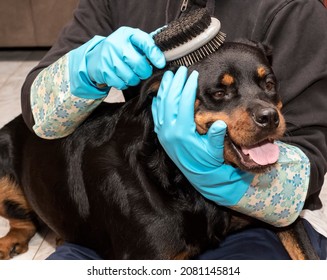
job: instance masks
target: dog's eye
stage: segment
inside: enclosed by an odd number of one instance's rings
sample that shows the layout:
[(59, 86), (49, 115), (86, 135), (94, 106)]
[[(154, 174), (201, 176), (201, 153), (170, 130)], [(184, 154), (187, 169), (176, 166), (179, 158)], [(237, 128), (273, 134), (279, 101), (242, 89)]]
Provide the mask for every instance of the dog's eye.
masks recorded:
[(269, 91), (273, 91), (275, 88), (275, 82), (273, 80), (269, 79), (268, 79), (265, 84), (266, 90)]
[(225, 97), (226, 93), (224, 90), (220, 90), (213, 92), (212, 95), (215, 99), (221, 99)]

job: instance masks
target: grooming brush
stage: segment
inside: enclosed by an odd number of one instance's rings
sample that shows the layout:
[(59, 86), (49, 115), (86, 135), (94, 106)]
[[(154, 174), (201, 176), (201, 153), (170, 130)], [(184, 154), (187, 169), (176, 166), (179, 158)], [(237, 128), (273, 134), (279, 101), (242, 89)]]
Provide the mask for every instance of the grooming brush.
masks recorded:
[(205, 8), (197, 9), (185, 14), (177, 20), (171, 22), (154, 36), (154, 40), (157, 46), (162, 50), (169, 65), (185, 66), (189, 66), (201, 60), (217, 50), (224, 42), (226, 35), (220, 31), (221, 25), (219, 20), (211, 16)]

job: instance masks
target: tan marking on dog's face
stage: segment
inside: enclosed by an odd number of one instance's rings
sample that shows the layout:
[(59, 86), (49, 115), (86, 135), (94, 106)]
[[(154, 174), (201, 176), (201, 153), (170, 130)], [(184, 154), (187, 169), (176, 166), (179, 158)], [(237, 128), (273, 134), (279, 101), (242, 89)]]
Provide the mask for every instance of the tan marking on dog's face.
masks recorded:
[(225, 122), (228, 126), (229, 121), (229, 117), (226, 113), (222, 112), (212, 112), (204, 111), (200, 111), (195, 114), (195, 118), (196, 128), (199, 134), (203, 134), (207, 133), (210, 124), (211, 124), (217, 120), (221, 120)]
[(245, 109), (238, 108), (234, 110), (230, 115), (224, 112), (220, 112), (200, 111), (195, 115), (195, 120), (197, 131), (201, 134), (206, 134), (209, 128), (212, 123), (218, 120), (222, 120), (227, 124), (228, 132), (229, 136), (233, 139), (233, 141), (240, 145), (248, 145), (253, 143), (254, 131), (256, 127), (254, 123)]
[[(252, 133), (253, 129), (253, 123), (249, 117), (247, 112), (241, 109), (236, 109), (233, 113), (229, 115), (223, 112), (198, 112), (195, 117), (196, 126), (198, 133), (203, 134), (207, 133), (208, 128), (211, 124), (217, 120), (223, 120), (227, 125), (227, 129), (228, 137), (237, 143), (242, 143), (254, 138)], [(228, 140), (225, 139), (224, 152), (224, 158), (226, 163), (238, 165), (238, 159), (233, 150)]]
[(223, 79), (222, 77), (221, 83), (226, 86), (230, 86), (231, 85), (235, 82), (234, 77), (229, 74), (224, 74)]
[(266, 75), (266, 71), (264, 67), (263, 66), (260, 66), (259, 68), (258, 66), (257, 73), (260, 78), (262, 78)]

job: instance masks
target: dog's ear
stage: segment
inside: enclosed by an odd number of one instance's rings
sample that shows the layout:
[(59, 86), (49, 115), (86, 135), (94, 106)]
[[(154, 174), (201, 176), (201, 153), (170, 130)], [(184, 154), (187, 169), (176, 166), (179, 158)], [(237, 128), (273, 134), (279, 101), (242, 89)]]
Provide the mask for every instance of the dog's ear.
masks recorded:
[(240, 39), (235, 41), (238, 43), (242, 43), (245, 44), (258, 48), (263, 54), (267, 59), (270, 65), (272, 65), (273, 58), (272, 53), (272, 48), (269, 46), (263, 43), (251, 40), (245, 39)]
[(179, 66), (169, 66), (165, 68), (160, 70), (156, 70), (150, 78), (143, 82), (141, 89), (141, 96), (142, 94), (141, 100), (145, 100), (147, 97), (151, 97), (156, 96), (159, 89), (162, 78), (165, 72), (165, 71), (169, 70), (175, 73), (177, 71), (178, 67)]
[(272, 52), (272, 48), (269, 46), (260, 42), (256, 42), (256, 46), (261, 50), (268, 60), (268, 62), (269, 62), (271, 66), (272, 64), (273, 59)]
[(157, 95), (160, 85), (161, 81), (164, 71), (156, 71), (151, 77), (144, 81), (143, 81), (141, 86), (136, 108), (136, 112), (142, 111), (147, 106), (152, 103), (152, 101), (153, 97)]
[(159, 89), (161, 80), (164, 72), (162, 71), (158, 71), (155, 73), (142, 84), (141, 91), (141, 100), (144, 100), (148, 98), (146, 97), (151, 97), (156, 96)]

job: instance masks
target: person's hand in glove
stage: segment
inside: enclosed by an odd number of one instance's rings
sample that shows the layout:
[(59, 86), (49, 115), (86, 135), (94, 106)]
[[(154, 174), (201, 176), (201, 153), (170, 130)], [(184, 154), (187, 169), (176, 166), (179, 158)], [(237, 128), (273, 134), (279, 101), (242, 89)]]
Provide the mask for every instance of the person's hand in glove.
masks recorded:
[(153, 100), (152, 107), (152, 111), (155, 128), (159, 141), (169, 156), (189, 181), (202, 195), (218, 204), (227, 206), (236, 205), (248, 188), (254, 176), (224, 163), (223, 153), (224, 147), (224, 139), (226, 132), (226, 124), (222, 121), (217, 121), (212, 124), (207, 134), (201, 136), (196, 130), (196, 126), (194, 120), (194, 105), (198, 82), (198, 74), (195, 70), (187, 80), (187, 67), (180, 67), (175, 75), (169, 70), (164, 75), (157, 96)]
[(81, 46), (69, 53), (69, 72), (71, 88), (71, 92), (76, 96), (89, 99), (96, 99), (105, 97), (112, 86), (120, 90), (125, 89), (130, 86), (134, 86), (140, 83), (140, 81), (149, 78), (152, 74), (152, 65), (158, 68), (163, 68), (166, 62), (163, 54), (155, 44), (151, 35), (138, 29), (123, 26), (107, 37), (97, 36)]

